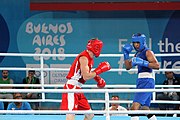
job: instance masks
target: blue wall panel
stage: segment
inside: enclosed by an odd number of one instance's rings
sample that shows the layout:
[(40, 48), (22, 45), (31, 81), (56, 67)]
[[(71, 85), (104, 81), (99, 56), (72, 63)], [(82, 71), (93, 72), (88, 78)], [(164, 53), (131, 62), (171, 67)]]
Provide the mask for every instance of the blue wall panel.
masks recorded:
[[(77, 54), (85, 49), (87, 41), (92, 38), (97, 37), (105, 43), (101, 54), (122, 54), (122, 46), (126, 43), (130, 43), (132, 34), (137, 32), (144, 33), (147, 37), (147, 44), (154, 53), (180, 53), (179, 40), (180, 39), (179, 32), (180, 16), (179, 11), (67, 11), (30, 11), (29, 4), (30, 1), (12, 0), (1, 0), (0, 9), (0, 48), (0, 52), (6, 53), (26, 53), (67, 54)], [(137, 76), (136, 72), (109, 72), (101, 74), (108, 84), (135, 84), (135, 80)], [(0, 65), (6, 67), (37, 67), (39, 60), (35, 57), (30, 58), (24, 57), (2, 57), (0, 59)], [(57, 58), (50, 57), (45, 59), (45, 66), (50, 68), (53, 67), (68, 67), (72, 63), (74, 58), (63, 57)], [(179, 68), (180, 61), (180, 57), (158, 57), (158, 61), (160, 62), (162, 68)], [(47, 71), (46, 83), (63, 83), (66, 81), (64, 77), (68, 72), (51, 72)], [(124, 68), (123, 59), (122, 57), (118, 58), (101, 57), (99, 58), (95, 58), (95, 68), (101, 61), (108, 61), (113, 68)], [(22, 83), (22, 79), (26, 76), (25, 71), (10, 71), (12, 77), (16, 83)], [(158, 72), (156, 75), (156, 84), (162, 84), (165, 78), (163, 72)], [(95, 84), (94, 80), (86, 82), (88, 84)], [(179, 72), (174, 72), (178, 75), (179, 75)]]

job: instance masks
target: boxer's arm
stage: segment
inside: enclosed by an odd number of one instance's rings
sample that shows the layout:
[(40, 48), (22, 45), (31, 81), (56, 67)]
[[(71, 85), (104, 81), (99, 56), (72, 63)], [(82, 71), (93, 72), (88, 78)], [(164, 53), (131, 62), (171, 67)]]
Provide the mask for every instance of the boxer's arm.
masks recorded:
[(132, 45), (128, 44), (125, 44), (123, 47), (124, 63), (127, 71), (128, 70), (132, 68), (131, 60), (129, 59), (129, 55), (130, 53), (133, 49)]
[(94, 78), (96, 75), (96, 73), (92, 71), (93, 72), (89, 72), (88, 60), (87, 57), (83, 56), (79, 58), (81, 72), (81, 76), (82, 75), (84, 80), (88, 80)]
[(106, 84), (105, 80), (98, 75), (97, 74), (94, 78), (94, 79), (97, 83), (97, 87), (100, 88), (104, 88)]
[(132, 67), (132, 61), (130, 60), (125, 60), (124, 62), (126, 69), (126, 70), (130, 70)]
[(149, 64), (149, 66), (147, 67), (154, 69), (159, 69), (160, 67), (160, 66), (154, 54), (151, 50), (147, 50), (149, 51), (146, 51), (146, 56), (148, 60)]

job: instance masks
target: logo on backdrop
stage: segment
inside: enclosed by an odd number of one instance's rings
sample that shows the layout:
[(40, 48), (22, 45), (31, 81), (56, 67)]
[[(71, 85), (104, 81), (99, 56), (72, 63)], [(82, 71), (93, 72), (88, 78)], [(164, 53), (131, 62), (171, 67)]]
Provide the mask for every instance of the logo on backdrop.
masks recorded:
[[(44, 54), (65, 54), (66, 37), (73, 32), (73, 28), (71, 22), (69, 21), (59, 19), (55, 19), (50, 17), (47, 18), (49, 19), (45, 19), (44, 20), (45, 16), (50, 16), (51, 13), (47, 12), (49, 13), (46, 13), (38, 14), (26, 20), (21, 26), (18, 32), (18, 44), (19, 52), (25, 53)], [(60, 84), (64, 84), (66, 81), (65, 77), (67, 75), (67, 71), (48, 71), (44, 77), (45, 81), (45, 83), (50, 83), (55, 84), (59, 83)], [(44, 57), (44, 67), (48, 68), (57, 67), (62, 68), (62, 66), (66, 68), (67, 68), (71, 67), (67, 64), (59, 63), (59, 61), (61, 61), (65, 60), (65, 57), (61, 56), (62, 57)], [(23, 58), (24, 62), (26, 63), (26, 67), (35, 68), (39, 68), (40, 66), (39, 65), (40, 57), (36, 56), (38, 57), (27, 58)], [(37, 74), (40, 71), (36, 71)], [(53, 64), (56, 63), (58, 64)]]
[[(18, 32), (18, 44), (19, 52), (26, 53), (45, 54), (65, 54), (66, 37), (67, 38), (69, 37), (67, 36), (73, 32), (73, 27), (70, 21), (61, 19), (54, 19), (53, 16), (46, 19), (44, 19), (48, 16), (51, 16), (51, 12), (46, 12), (48, 13), (43, 13), (33, 16), (25, 21), (21, 26)], [(44, 57), (44, 60), (47, 61), (54, 61), (59, 60), (61, 61), (65, 59), (65, 57)], [(34, 57), (33, 59), (34, 61), (38, 61), (41, 59), (38, 57)], [(26, 62), (29, 60), (25, 59), (23, 60)]]
[[(9, 35), (9, 30), (6, 22), (1, 14), (0, 15), (0, 53), (6, 53), (8, 50), (10, 38)], [(3, 60), (4, 56), (0, 56), (0, 62)]]
[[(38, 23), (30, 21), (26, 23), (26, 32), (27, 34), (32, 35), (33, 39), (32, 40), (32, 46), (30, 47), (34, 47), (35, 53), (36, 54), (41, 54), (39, 53), (46, 54), (64, 54), (64, 50), (63, 46), (65, 45), (65, 35), (71, 33), (72, 31), (72, 27), (70, 22), (66, 23), (53, 23), (55, 22), (45, 23), (47, 22)], [(63, 60), (66, 58), (62, 57), (58, 57), (59, 60)], [(39, 60), (39, 57), (34, 57), (34, 60)], [(46, 57), (43, 59), (48, 60), (50, 59), (50, 57)], [(56, 60), (56, 57), (54, 57), (53, 60)]]
[[(64, 54), (65, 50), (64, 50), (63, 46), (65, 46), (65, 35), (66, 35), (72, 32), (72, 30), (73, 30), (70, 22), (64, 23), (49, 22), (43, 21), (45, 22), (39, 23), (30, 21), (26, 23), (26, 25), (25, 32), (33, 37), (32, 42), (32, 46), (30, 47), (34, 47), (35, 53), (36, 54)], [(59, 60), (63, 60), (66, 58), (64, 57), (58, 57)], [(34, 60), (39, 60), (39, 57), (34, 57)], [(46, 57), (43, 59), (48, 60), (50, 59), (50, 57)], [(51, 59), (56, 60), (57, 57), (54, 57)]]

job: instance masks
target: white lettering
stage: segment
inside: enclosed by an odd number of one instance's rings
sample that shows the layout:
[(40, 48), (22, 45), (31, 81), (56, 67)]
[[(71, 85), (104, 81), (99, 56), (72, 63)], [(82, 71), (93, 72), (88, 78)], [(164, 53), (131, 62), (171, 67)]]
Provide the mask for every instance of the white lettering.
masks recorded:
[(46, 47), (48, 45), (53, 46), (54, 45), (52, 41), (52, 36), (50, 35), (49, 34), (46, 38)]
[(164, 61), (163, 68), (167, 68), (168, 66), (172, 64), (172, 61), (166, 62), (168, 61)]
[[(45, 48), (41, 50), (38, 46), (38, 48), (35, 48), (35, 54), (65, 54), (64, 51), (65, 51), (64, 48), (60, 48), (56, 49), (58, 48), (53, 48), (52, 52), (50, 48)], [(59, 57), (53, 57), (52, 56), (52, 60), (57, 60), (57, 59), (58, 58), (58, 60), (63, 60), (65, 59), (65, 56), (61, 56)], [(35, 55), (34, 60), (39, 61), (40, 59), (37, 55), (36, 57)], [(49, 60), (51, 57), (44, 57), (44, 60)]]
[(40, 35), (35, 35), (35, 36), (32, 43), (33, 45), (37, 44), (39, 46), (44, 46), (42, 45), (47, 46), (52, 46), (56, 45), (63, 46), (65, 45), (65, 41), (64, 37), (65, 35), (58, 36), (58, 35), (53, 36), (49, 34), (50, 35), (40, 37)]
[(126, 40), (128, 39), (119, 39), (119, 52), (122, 52), (122, 47), (126, 44), (122, 44), (128, 41)]
[[(42, 50), (42, 54), (51, 54), (51, 52), (49, 48), (46, 48)], [(48, 56), (43, 58), (45, 59), (43, 60), (49, 60), (50, 57)]]
[(152, 50), (152, 38), (149, 38), (149, 49)]
[[(119, 68), (119, 69), (123, 69), (124, 58), (122, 57), (121, 56), (119, 62), (118, 60)], [(122, 73), (122, 71), (119, 71), (118, 74), (121, 75)]]
[[(176, 69), (180, 69), (180, 61), (175, 62), (172, 66), (172, 68)], [(175, 74), (180, 74), (180, 71), (174, 71)]]
[(65, 44), (64, 35), (61, 35), (60, 38), (60, 42), (61, 42), (60, 46), (64, 46)]
[(26, 25), (26, 32), (30, 34), (32, 34), (34, 32), (37, 34), (41, 32), (42, 33), (47, 34), (51, 32), (55, 34), (59, 33), (57, 32), (62, 33), (72, 33), (73, 29), (71, 23), (69, 22), (65, 24), (55, 24), (55, 25), (43, 23), (35, 25), (31, 22), (28, 22)]
[(47, 30), (48, 28), (44, 22), (42, 25), (42, 31), (40, 32), (45, 33), (47, 33), (45, 34), (49, 33)]
[(33, 28), (32, 30), (33, 23), (32, 22), (28, 22), (26, 25), (26, 32), (30, 34), (33, 33)]
[(40, 25), (39, 23), (36, 27), (34, 24), (34, 29), (35, 33), (39, 33), (40, 31)]
[[(176, 51), (179, 52), (180, 52), (180, 43), (174, 44), (170, 42), (169, 42), (168, 38), (165, 38), (165, 43), (161, 42), (163, 41), (161, 39), (158, 44), (159, 46), (159, 51), (162, 52), (172, 52), (172, 53)], [(164, 48), (164, 49), (163, 50), (163, 48)]]
[[(59, 54), (64, 54), (64, 48), (59, 48), (58, 51)], [(60, 60), (64, 60), (66, 58), (63, 56), (57, 58)]]
[(54, 31), (52, 32), (56, 34), (58, 30), (58, 26), (57, 23), (54, 27), (52, 24), (49, 24), (49, 31)]
[(160, 52), (164, 52), (163, 48), (162, 50), (163, 47), (161, 47), (165, 45), (164, 44), (161, 39), (158, 44), (159, 46), (159, 50)]
[(36, 44), (39, 46), (41, 46), (41, 42), (40, 37), (39, 35), (36, 35), (33, 40), (33, 45)]
[(180, 43), (177, 43), (175, 47), (176, 51), (179, 52), (180, 52)]
[(172, 52), (174, 52), (174, 44), (172, 43), (168, 43), (168, 38), (165, 38), (165, 44), (166, 48), (165, 46), (165, 52), (168, 52), (168, 48), (170, 45), (171, 51)]
[(67, 33), (72, 33), (73, 29), (71, 23), (67, 23), (67, 27), (68, 29)]
[(58, 35), (55, 35), (53, 39), (53, 41), (55, 45), (59, 45), (61, 43), (58, 42), (59, 38), (58, 40)]
[[(40, 54), (41, 53), (41, 49), (40, 48), (36, 48), (35, 50), (35, 54)], [(39, 61), (40, 59), (40, 57), (38, 56), (34, 56), (34, 60)]]
[(61, 24), (59, 27), (60, 34), (61, 33), (65, 33), (67, 28), (66, 27), (64, 24)]

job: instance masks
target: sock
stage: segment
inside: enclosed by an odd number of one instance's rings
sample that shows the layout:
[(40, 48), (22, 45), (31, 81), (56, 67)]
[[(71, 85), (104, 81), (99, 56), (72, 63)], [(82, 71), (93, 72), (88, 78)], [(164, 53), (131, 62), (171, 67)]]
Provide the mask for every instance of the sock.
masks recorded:
[(131, 117), (131, 120), (139, 120), (139, 117), (138, 116), (135, 116)]
[(152, 117), (153, 115), (154, 114), (149, 114), (147, 115), (148, 119)]
[(157, 119), (155, 115), (151, 115), (153, 116), (148, 119), (150, 120), (157, 120)]

